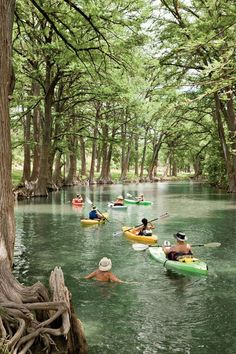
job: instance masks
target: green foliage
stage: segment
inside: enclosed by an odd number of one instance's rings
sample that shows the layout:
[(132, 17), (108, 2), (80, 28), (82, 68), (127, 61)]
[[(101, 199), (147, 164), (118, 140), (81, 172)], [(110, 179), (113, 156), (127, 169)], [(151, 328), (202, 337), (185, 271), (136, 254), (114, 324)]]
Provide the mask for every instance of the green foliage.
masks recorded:
[(216, 145), (218, 144), (213, 144), (210, 149), (208, 149), (206, 158), (204, 162), (204, 170), (203, 168), (204, 173), (208, 176), (208, 180), (211, 185), (219, 188), (226, 189), (228, 185), (228, 181), (224, 161), (220, 152), (219, 146)]

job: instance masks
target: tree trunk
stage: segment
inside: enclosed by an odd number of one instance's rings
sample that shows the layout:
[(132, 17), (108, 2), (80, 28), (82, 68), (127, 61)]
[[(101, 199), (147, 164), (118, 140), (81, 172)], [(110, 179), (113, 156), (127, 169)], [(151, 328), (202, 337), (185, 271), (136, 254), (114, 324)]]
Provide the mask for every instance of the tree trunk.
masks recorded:
[(139, 177), (138, 176), (139, 172), (139, 139), (137, 135), (135, 137), (135, 176)]
[(49, 165), (48, 167), (49, 159), (49, 155), (51, 151), (52, 122), (52, 101), (54, 89), (51, 84), (52, 66), (49, 57), (46, 60), (46, 69), (45, 90), (46, 92), (44, 104), (44, 119), (42, 123), (42, 139), (41, 146), (40, 165), (39, 176), (34, 193), (35, 196), (47, 196), (48, 192), (47, 188), (49, 180), (48, 179)]
[(94, 181), (95, 173), (94, 175), (95, 169), (96, 153), (97, 148), (97, 144), (96, 140), (97, 136), (97, 127), (95, 127), (94, 130), (94, 137), (92, 146), (92, 150), (91, 161), (89, 177), (89, 184), (93, 184), (96, 182)]
[(108, 156), (108, 151), (109, 153), (107, 138), (109, 134), (109, 128), (107, 124), (103, 124), (102, 129), (103, 136), (102, 149), (102, 154), (101, 152), (102, 158), (102, 162), (101, 173), (98, 179), (97, 183), (102, 184), (111, 183), (110, 172), (109, 165), (110, 167), (110, 156)]
[(171, 174), (173, 177), (177, 177), (177, 163), (176, 159), (174, 155), (172, 155), (172, 168), (171, 172), (172, 170)]
[[(39, 164), (40, 160), (40, 118), (41, 114), (39, 104), (37, 104), (33, 111), (33, 135), (34, 143), (33, 154), (32, 171), (31, 175), (30, 180), (34, 182), (38, 179), (40, 166)], [(40, 93), (40, 88), (38, 83), (34, 82), (32, 85), (32, 93), (34, 97), (39, 97)]]
[(84, 139), (81, 135), (80, 138), (80, 148), (81, 164), (81, 171), (80, 171), (82, 176), (86, 176), (87, 172), (86, 165), (86, 157), (85, 144)]
[(139, 178), (140, 182), (142, 182), (144, 178), (144, 167), (146, 155), (147, 141), (147, 137), (149, 128), (146, 128), (145, 132), (144, 141), (144, 145), (142, 153), (142, 157), (140, 169), (140, 173)]
[[(9, 96), (12, 94), (11, 89), (12, 67), (11, 63), (12, 45), (12, 30), (15, 1), (0, 0), (0, 46), (1, 50), (0, 57), (0, 166), (1, 164), (0, 173), (0, 256), (7, 263), (8, 267), (11, 267), (13, 260), (13, 255), (15, 239), (14, 206), (14, 200), (12, 191), (11, 176), (11, 148), (10, 129), (9, 106)], [(0, 277), (0, 282), (4, 281), (2, 277)]]
[(31, 122), (31, 114), (29, 113), (23, 118), (24, 136), (24, 153), (23, 172), (22, 180), (23, 184), (25, 181), (30, 181), (31, 164), (30, 153), (30, 144), (31, 136), (30, 132)]
[[(65, 181), (65, 185), (70, 186), (76, 185), (78, 184), (77, 169), (77, 154), (78, 144), (78, 140), (77, 136), (73, 135), (70, 135), (68, 138), (69, 158), (69, 169), (68, 174)], [(75, 115), (73, 115), (71, 119), (71, 126), (74, 126), (75, 124)]]
[(69, 171), (65, 181), (65, 185), (67, 186), (71, 186), (76, 185), (78, 184), (77, 169), (77, 158), (75, 153), (74, 152), (70, 152), (69, 157)]
[(63, 183), (62, 184), (63, 179), (62, 175), (61, 170), (64, 164), (61, 160), (62, 154), (62, 152), (57, 150), (55, 158), (55, 163), (53, 175), (53, 183), (59, 187), (61, 187)]
[(153, 153), (150, 165), (148, 171), (148, 179), (152, 181), (154, 176), (153, 175), (155, 166), (156, 166), (158, 159), (158, 155), (162, 144), (163, 136), (164, 138), (164, 133), (160, 133), (160, 137), (159, 135), (157, 142), (154, 144)]

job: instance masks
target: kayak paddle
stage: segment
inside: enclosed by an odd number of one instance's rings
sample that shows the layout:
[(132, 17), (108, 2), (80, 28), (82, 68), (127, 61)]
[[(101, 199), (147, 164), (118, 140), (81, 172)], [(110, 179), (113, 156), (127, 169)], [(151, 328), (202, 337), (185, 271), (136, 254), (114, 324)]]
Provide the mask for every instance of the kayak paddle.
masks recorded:
[[(155, 221), (161, 218), (163, 218), (169, 216), (168, 212), (164, 213), (166, 214), (163, 214), (156, 218), (148, 221), (148, 223)], [(123, 234), (123, 231), (116, 231), (118, 232), (114, 232), (113, 235), (114, 236), (119, 236)], [(136, 227), (132, 227), (124, 231), (128, 231), (133, 230), (131, 229), (144, 225), (142, 224), (138, 225)]]
[[(134, 243), (133, 245), (132, 243), (132, 248), (136, 251), (143, 251), (150, 247), (161, 247), (163, 246), (159, 246), (155, 245), (154, 246), (142, 244), (143, 243)], [(193, 247), (206, 247), (213, 248), (218, 247), (222, 244), (217, 242), (211, 242), (213, 243), (201, 244), (194, 244), (190, 246)]]
[[(87, 197), (86, 196), (86, 200), (91, 206), (94, 205), (91, 200)], [(109, 221), (103, 214), (99, 209), (96, 210), (102, 215), (105, 220), (109, 222)]]

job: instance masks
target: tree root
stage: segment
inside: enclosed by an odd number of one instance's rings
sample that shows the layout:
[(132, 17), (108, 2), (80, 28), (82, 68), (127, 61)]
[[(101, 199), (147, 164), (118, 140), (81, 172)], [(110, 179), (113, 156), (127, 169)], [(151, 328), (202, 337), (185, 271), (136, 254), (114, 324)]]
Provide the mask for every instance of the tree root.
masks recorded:
[(47, 291), (43, 285), (39, 282), (30, 287), (25, 287), (18, 283), (9, 270), (0, 263), (0, 275), (2, 279), (0, 283), (0, 330), (1, 338), (4, 339), (9, 353), (14, 354), (24, 354), (31, 353), (31, 348), (37, 347), (37, 353), (51, 353), (56, 347), (56, 343), (55, 338), (59, 338), (64, 347), (64, 352), (72, 354), (87, 353), (87, 345), (81, 323), (76, 319), (73, 308), (71, 304), (71, 296), (64, 282), (64, 276), (61, 268), (56, 267), (51, 273), (49, 281), (52, 301), (49, 301), (49, 297)]

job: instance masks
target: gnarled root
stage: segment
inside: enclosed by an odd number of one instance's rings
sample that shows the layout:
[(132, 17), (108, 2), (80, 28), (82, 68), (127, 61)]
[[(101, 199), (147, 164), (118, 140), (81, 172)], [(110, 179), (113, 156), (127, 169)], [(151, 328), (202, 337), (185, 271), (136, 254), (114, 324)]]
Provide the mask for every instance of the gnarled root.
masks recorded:
[(70, 301), (71, 296), (64, 282), (64, 277), (61, 268), (56, 267), (51, 274), (49, 282), (52, 295), (51, 301), (50, 301), (46, 288), (39, 282), (30, 287), (20, 285), (7, 268), (0, 264), (0, 276), (5, 280), (0, 282), (0, 334), (9, 353), (14, 354), (25, 354), (35, 352), (31, 349), (37, 348), (37, 353), (51, 353), (55, 349), (59, 339), (60, 345), (63, 345), (65, 353), (75, 354), (82, 353), (87, 353), (87, 345), (83, 330), (81, 325), (76, 318)]

